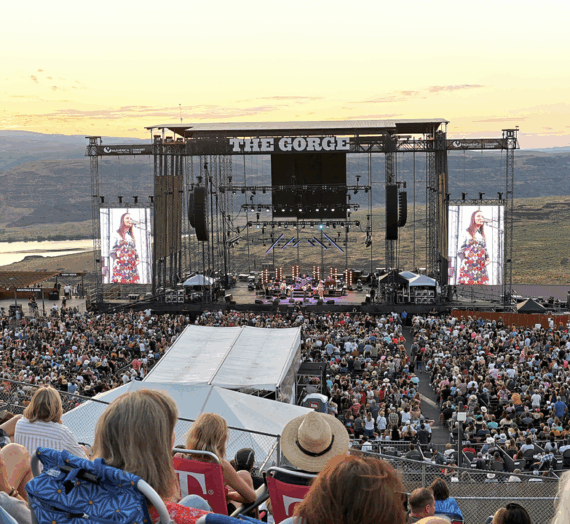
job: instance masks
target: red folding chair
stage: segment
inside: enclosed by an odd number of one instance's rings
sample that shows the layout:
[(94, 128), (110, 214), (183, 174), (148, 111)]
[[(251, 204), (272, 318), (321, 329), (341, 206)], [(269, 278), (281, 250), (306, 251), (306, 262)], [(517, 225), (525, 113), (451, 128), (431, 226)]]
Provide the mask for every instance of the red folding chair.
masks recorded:
[(310, 488), (306, 485), (297, 485), (284, 482), (273, 477), (275, 473), (296, 477), (309, 481), (317, 476), (288, 469), (272, 467), (267, 470), (265, 478), (268, 489), (272, 507), (273, 515), (276, 524), (292, 516), (296, 505), (303, 500)]
[(214, 459), (214, 463), (209, 463), (183, 458), (174, 457), (173, 462), (180, 486), (182, 498), (189, 494), (198, 495), (205, 499), (209, 504), (214, 512), (223, 515), (228, 515), (227, 511), (225, 485), (222, 467), (218, 458), (215, 454), (205, 451), (174, 449), (175, 452), (185, 454), (207, 456)]

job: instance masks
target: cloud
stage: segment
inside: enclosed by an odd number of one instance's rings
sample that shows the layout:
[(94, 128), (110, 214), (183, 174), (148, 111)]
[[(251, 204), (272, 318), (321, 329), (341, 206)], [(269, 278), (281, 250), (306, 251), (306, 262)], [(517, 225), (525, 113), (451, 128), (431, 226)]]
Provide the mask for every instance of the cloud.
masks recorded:
[(528, 117), (505, 117), (503, 118), (499, 117), (495, 117), (493, 118), (478, 120), (473, 120), (473, 122), (498, 122), (515, 121), (519, 121), (524, 120)]
[(486, 86), (475, 84), (461, 84), (463, 85), (458, 85), (436, 86), (430, 86), (428, 89), (430, 93), (449, 92), (467, 89), (482, 88)]
[(43, 73), (43, 69), (38, 69), (37, 71), (41, 73), (42, 71)]
[[(53, 112), (40, 114), (24, 114), (14, 115), (23, 124), (36, 125), (40, 121), (47, 120), (51, 123), (68, 123), (74, 121), (80, 121), (84, 119), (108, 121), (126, 119), (145, 119), (147, 124), (149, 119), (153, 118), (178, 122), (179, 118), (179, 107), (161, 107), (155, 108), (148, 106), (124, 106), (117, 108), (88, 110), (71, 108), (67, 109), (59, 109)], [(194, 106), (191, 111), (184, 112), (182, 116), (185, 122), (190, 122), (194, 119), (199, 120), (237, 118), (269, 113), (282, 107), (277, 105), (257, 105), (243, 108), (212, 105), (205, 105), (201, 106)]]
[(31, 80), (36, 83), (40, 83), (39, 82), (36, 76), (32, 75), (30, 75)]
[(419, 90), (401, 90), (386, 94), (386, 95), (362, 101), (350, 102), (349, 103), (371, 104), (404, 102), (413, 99), (426, 99), (429, 94), (438, 94), (442, 92), (452, 92), (467, 89), (481, 88), (486, 86), (475, 84), (464, 84), (462, 85), (432, 86)]

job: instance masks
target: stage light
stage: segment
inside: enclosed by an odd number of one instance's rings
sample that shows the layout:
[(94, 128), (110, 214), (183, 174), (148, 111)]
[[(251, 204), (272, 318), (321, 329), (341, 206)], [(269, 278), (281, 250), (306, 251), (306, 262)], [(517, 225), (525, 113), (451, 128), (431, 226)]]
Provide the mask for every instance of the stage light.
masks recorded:
[[(365, 193), (368, 193), (369, 189), (367, 188), (365, 188), (364, 192), (365, 190)], [(404, 186), (405, 188), (405, 185)]]
[(242, 194), (245, 194), (246, 190), (247, 189), (243, 188), (241, 190)]
[(310, 228), (314, 228), (314, 223), (311, 223), (310, 226)]
[(251, 193), (254, 197), (256, 194), (256, 193), (255, 189), (252, 189)]
[(334, 223), (332, 225), (334, 230), (335, 228), (336, 230), (336, 223)]
[(284, 213), (285, 212), (285, 208), (282, 208), (281, 211), (282, 212)]
[(302, 208), (299, 208), (298, 210), (301, 214), (302, 212)]
[(102, 204), (103, 204), (105, 200), (105, 196), (100, 196), (101, 205)]
[(123, 196), (118, 196), (119, 204), (122, 204), (123, 202)]
[(258, 229), (260, 229), (261, 225), (260, 227), (260, 224), (257, 224), (256, 227)]
[(451, 195), (448, 193), (446, 193), (446, 201), (449, 202), (450, 198)]
[(502, 192), (498, 192), (498, 198), (499, 200), (503, 200), (503, 194)]
[(356, 227), (360, 227), (360, 221), (356, 221), (355, 223)]
[(134, 202), (134, 204), (138, 204), (138, 196), (133, 196)]
[(466, 192), (462, 192), (462, 200), (465, 201), (466, 199), (467, 192), (466, 194)]
[(286, 229), (288, 229), (288, 225), (286, 222), (284, 225), (285, 230)]
[(479, 200), (483, 200), (483, 195), (485, 195), (485, 193), (481, 192), (479, 192)]
[(356, 195), (358, 193), (358, 189), (354, 189), (354, 194)]
[(324, 229), (325, 226), (322, 224), (320, 224), (319, 227), (319, 229), (322, 229), (320, 230)]
[(318, 207), (314, 210), (317, 212), (319, 212), (319, 208)]
[(263, 195), (264, 194), (266, 194), (266, 190), (264, 187), (262, 190)]
[(151, 195), (149, 197), (151, 203), (153, 203), (154, 199), (154, 197), (155, 196)]
[(335, 209), (333, 206), (331, 209), (331, 212), (334, 212), (335, 210)]

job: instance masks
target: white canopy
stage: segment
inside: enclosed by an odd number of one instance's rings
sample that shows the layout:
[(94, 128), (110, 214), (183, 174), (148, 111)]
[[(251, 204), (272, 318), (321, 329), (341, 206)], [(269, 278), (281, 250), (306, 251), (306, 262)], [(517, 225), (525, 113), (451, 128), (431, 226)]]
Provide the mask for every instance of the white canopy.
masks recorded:
[(206, 384), (231, 389), (246, 389), (275, 391), (280, 387), (291, 370), (296, 371), (300, 364), (300, 328), (282, 329), (272, 329), (248, 327), (218, 327), (189, 325), (158, 363), (145, 378), (143, 382), (183, 385), (195, 385)]
[[(207, 385), (164, 384), (134, 381), (98, 396), (95, 400), (87, 402), (63, 415), (63, 423), (69, 427), (80, 442), (93, 443), (97, 421), (109, 403), (122, 394), (141, 389), (153, 389), (167, 391), (177, 403), (179, 411), (179, 418), (194, 420), (202, 413), (216, 413), (226, 419), (228, 426), (247, 431), (230, 431), (227, 453), (228, 458), (232, 458), (237, 450), (246, 447), (252, 448), (256, 453), (256, 461), (259, 465), (269, 455), (275, 442), (275, 436), (281, 435), (284, 427), (291, 419), (309, 412), (309, 409)], [(179, 420), (175, 430), (177, 444), (184, 444), (184, 435), (191, 426), (190, 422)], [(250, 431), (262, 432), (268, 435), (258, 435)]]
[(435, 287), (438, 285), (437, 284), (436, 280), (431, 278), (424, 275), (417, 275), (416, 277), (409, 280), (409, 286), (418, 286), (431, 287)]
[(198, 274), (186, 280), (183, 284), (185, 286), (205, 286), (203, 285), (209, 286), (214, 283), (214, 279), (210, 277), (201, 275)]

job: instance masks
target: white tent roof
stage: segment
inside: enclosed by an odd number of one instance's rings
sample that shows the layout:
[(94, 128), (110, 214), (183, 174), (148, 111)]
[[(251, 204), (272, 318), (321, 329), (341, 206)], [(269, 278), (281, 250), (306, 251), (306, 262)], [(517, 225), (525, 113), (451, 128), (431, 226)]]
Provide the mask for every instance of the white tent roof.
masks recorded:
[[(165, 384), (134, 381), (98, 396), (96, 400), (87, 402), (63, 415), (63, 423), (69, 427), (80, 442), (93, 443), (97, 421), (109, 403), (122, 394), (141, 389), (153, 389), (166, 391), (173, 397), (178, 406), (180, 418), (194, 420), (203, 412), (216, 413), (225, 418), (230, 427), (269, 434), (261, 435), (239, 431), (231, 431), (226, 455), (232, 459), (236, 451), (244, 447), (251, 447), (256, 453), (256, 460), (259, 464), (266, 458), (275, 442), (275, 438), (267, 435), (281, 435), (284, 427), (291, 419), (309, 412), (309, 409), (207, 385), (199, 385)], [(190, 422), (180, 420), (175, 428), (176, 444), (184, 444), (184, 435), (191, 426)], [(98, 399), (105, 403), (96, 402)]]
[(274, 391), (280, 386), (287, 372), (295, 362), (300, 345), (300, 328), (282, 329), (272, 329), (248, 327), (217, 327), (192, 325), (187, 327), (164, 356), (145, 378), (143, 382), (166, 384), (187, 385), (207, 384), (232, 389), (252, 389)]
[(195, 275), (184, 282), (183, 286), (197, 286), (210, 285), (214, 283), (214, 279), (213, 278), (201, 275)]
[(401, 276), (409, 280), (414, 278), (418, 276), (417, 274), (409, 271), (404, 271), (400, 273)]
[(424, 275), (417, 275), (417, 276), (409, 281), (409, 286), (422, 286), (435, 287), (438, 285), (437, 284), (436, 280), (431, 278)]

